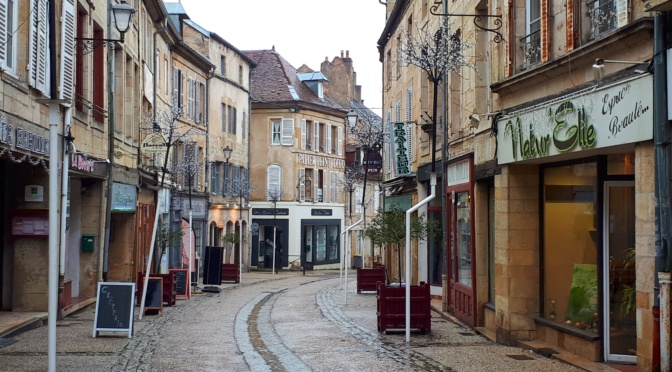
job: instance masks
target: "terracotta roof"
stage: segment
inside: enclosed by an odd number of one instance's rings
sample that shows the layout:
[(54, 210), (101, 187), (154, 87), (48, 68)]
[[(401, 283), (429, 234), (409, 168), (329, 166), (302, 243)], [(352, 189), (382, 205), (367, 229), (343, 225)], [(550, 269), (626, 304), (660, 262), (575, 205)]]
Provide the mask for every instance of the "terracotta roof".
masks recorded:
[[(322, 100), (304, 83), (300, 79), (296, 69), (278, 53), (274, 50), (255, 50), (253, 51), (242, 51), (258, 65), (252, 71), (250, 85), (252, 103), (265, 103), (272, 102), (276, 103), (287, 102), (302, 102), (320, 106), (327, 108), (344, 110), (344, 108), (334, 101), (325, 95)], [(295, 95), (294, 95), (290, 86), (294, 88)]]

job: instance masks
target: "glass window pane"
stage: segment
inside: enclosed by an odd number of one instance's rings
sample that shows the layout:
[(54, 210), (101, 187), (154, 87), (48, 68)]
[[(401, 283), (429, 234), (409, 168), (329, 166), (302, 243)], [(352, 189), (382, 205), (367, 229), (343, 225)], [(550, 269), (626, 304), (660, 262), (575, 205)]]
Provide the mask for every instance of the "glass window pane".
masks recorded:
[(329, 241), (327, 259), (330, 260), (336, 260), (338, 257), (338, 247), (339, 239), (338, 241), (339, 232), (339, 228), (337, 225), (329, 226)]
[(457, 199), (457, 206), (456, 210), (457, 222), (457, 237), (458, 281), (463, 284), (468, 286), (472, 286), (471, 273), (472, 260), (471, 253), (471, 235), (470, 212), (470, 196), (468, 192), (461, 192), (456, 195)]
[(587, 330), (597, 331), (598, 280), (597, 275), (597, 231), (596, 227), (597, 189), (597, 169), (596, 162), (544, 169), (544, 222), (544, 261), (543, 265), (544, 285), (544, 317), (572, 326)]
[(316, 261), (324, 261), (326, 258), (326, 226), (315, 226), (316, 234)]

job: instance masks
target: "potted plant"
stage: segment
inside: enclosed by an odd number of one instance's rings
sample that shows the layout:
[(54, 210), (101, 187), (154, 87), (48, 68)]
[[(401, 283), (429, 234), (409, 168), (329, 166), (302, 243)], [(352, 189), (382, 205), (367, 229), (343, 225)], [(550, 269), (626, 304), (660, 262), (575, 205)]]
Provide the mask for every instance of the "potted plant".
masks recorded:
[[(222, 268), (221, 277), (222, 281), (232, 281), (238, 283), (240, 280), (240, 269), (239, 264), (235, 263), (222, 263)], [(232, 233), (229, 233), (223, 236), (223, 240), (225, 243), (229, 243), (229, 246), (233, 252), (235, 245), (241, 242), (240, 236), (237, 231)], [(235, 251), (233, 255), (235, 258)]]

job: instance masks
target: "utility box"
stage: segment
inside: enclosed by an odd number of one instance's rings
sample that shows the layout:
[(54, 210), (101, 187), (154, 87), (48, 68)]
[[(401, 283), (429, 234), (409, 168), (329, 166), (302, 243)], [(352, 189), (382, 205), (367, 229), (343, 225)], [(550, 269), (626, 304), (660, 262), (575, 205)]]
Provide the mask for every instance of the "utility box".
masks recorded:
[(81, 251), (86, 252), (93, 252), (94, 250), (95, 245), (94, 243), (95, 239), (95, 235), (93, 234), (83, 234), (81, 240)]

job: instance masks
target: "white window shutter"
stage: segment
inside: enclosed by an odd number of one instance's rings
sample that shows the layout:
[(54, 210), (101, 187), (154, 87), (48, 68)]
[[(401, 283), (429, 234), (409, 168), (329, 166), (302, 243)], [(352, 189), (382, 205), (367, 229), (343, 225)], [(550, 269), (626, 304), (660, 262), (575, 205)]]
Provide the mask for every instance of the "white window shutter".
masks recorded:
[(172, 104), (174, 109), (178, 109), (179, 95), (179, 71), (177, 68), (173, 67), (173, 79), (172, 83), (173, 89)]
[(318, 203), (319, 199), (318, 193), (319, 187), (319, 170), (314, 168), (313, 173), (313, 179), (312, 181), (314, 186), (313, 187), (314, 191), (313, 196), (313, 201)]
[[(63, 0), (63, 32), (61, 32), (61, 75), (59, 91), (59, 98), (71, 102), (73, 100), (75, 81), (74, 82), (75, 68), (75, 4), (74, 0)], [(45, 15), (45, 23), (46, 21), (46, 13)]]
[[(61, 98), (71, 100), (74, 86), (74, 47), (75, 25), (74, 0), (67, 0), (63, 2), (63, 16), (62, 51), (61, 55), (62, 63), (61, 90), (64, 90)], [(48, 6), (46, 0), (39, 0), (37, 3), (37, 9), (33, 9), (37, 14), (37, 29), (36, 40), (35, 73), (36, 79), (35, 84), (35, 88), (47, 95), (48, 93), (49, 50), (48, 35)]]
[[(6, 36), (7, 32), (7, 19), (8, 13), (7, 4), (7, 0), (0, 0), (0, 69), (4, 69), (5, 67), (7, 44)], [(31, 10), (33, 7), (31, 3)]]
[(323, 202), (330, 202), (330, 176), (330, 172), (325, 170), (324, 172), (323, 185)]
[(306, 143), (307, 139), (306, 134), (306, 124), (307, 124), (305, 119), (302, 119), (301, 122), (301, 149), (304, 150), (306, 149)]
[(267, 199), (271, 200), (272, 198), (281, 196), (279, 195), (281, 188), (281, 170), (280, 166), (276, 165), (270, 165), (268, 168), (268, 172), (267, 195)]
[(282, 146), (289, 146), (293, 145), (294, 133), (294, 119), (288, 118), (290, 119), (282, 118)]
[(331, 127), (328, 123), (326, 126), (325, 124), (325, 132), (326, 136), (325, 141), (325, 152), (329, 154), (331, 153), (331, 142), (332, 138), (331, 131)]
[(315, 121), (314, 124), (314, 138), (313, 147), (315, 152), (319, 152), (320, 143), (319, 140), (320, 139), (319, 132), (319, 122)]
[(304, 202), (305, 198), (305, 168), (300, 168), (299, 171), (299, 181), (300, 179), (299, 186), (299, 200)]
[(342, 155), (343, 147), (343, 129), (342, 127), (338, 127), (338, 131), (337, 152), (338, 155)]
[(201, 100), (200, 93), (200, 84), (199, 82), (195, 80), (194, 83), (195, 103), (195, 109), (194, 120), (198, 123), (200, 123), (200, 98)]
[(363, 190), (361, 186), (357, 186), (355, 192), (355, 200), (353, 201), (356, 207), (355, 208), (355, 213), (362, 213), (362, 194)]

